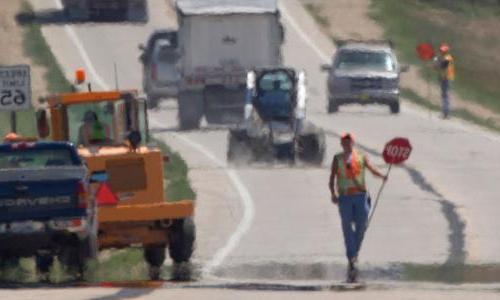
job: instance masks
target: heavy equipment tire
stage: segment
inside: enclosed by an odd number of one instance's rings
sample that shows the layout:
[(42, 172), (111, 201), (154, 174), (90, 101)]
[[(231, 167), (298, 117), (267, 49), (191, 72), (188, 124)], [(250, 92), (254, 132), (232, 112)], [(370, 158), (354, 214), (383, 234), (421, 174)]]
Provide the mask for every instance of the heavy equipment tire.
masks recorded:
[(194, 244), (196, 236), (195, 229), (195, 225), (192, 218), (188, 217), (180, 220), (175, 220), (170, 228), (169, 235), (169, 254), (172, 259), (175, 263), (179, 263), (188, 262), (190, 259), (194, 249)]
[(249, 144), (248, 138), (244, 132), (236, 132), (230, 130), (228, 134), (228, 141), (227, 160), (229, 163), (233, 163), (238, 165), (243, 164), (248, 164), (252, 159), (252, 152), (251, 148)]
[(338, 110), (339, 104), (332, 98), (330, 98), (328, 102), (327, 111), (329, 113), (333, 113), (338, 112)]
[(197, 92), (181, 92), (178, 96), (178, 114), (179, 130), (189, 130), (198, 129), (200, 126), (201, 119), (203, 115), (203, 111), (204, 107), (203, 102), (203, 97), (201, 93)]
[(389, 104), (390, 110), (391, 113), (394, 114), (398, 114), (400, 111), (400, 104), (398, 100), (397, 102), (393, 102)]
[(161, 271), (161, 267), (163, 264), (165, 259), (166, 245), (156, 245), (154, 246), (148, 246), (144, 247), (144, 257), (148, 265), (149, 271), (148, 269), (149, 276), (151, 280), (156, 280), (160, 279)]
[(298, 139), (298, 153), (299, 159), (307, 163), (317, 165), (321, 165), (323, 161), (325, 153), (325, 140), (324, 131), (319, 132), (315, 134), (300, 135)]

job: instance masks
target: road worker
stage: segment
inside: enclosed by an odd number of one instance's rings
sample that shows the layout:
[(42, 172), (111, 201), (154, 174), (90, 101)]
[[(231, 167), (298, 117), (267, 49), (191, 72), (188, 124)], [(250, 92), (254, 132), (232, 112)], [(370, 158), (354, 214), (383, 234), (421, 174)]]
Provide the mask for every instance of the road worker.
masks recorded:
[(365, 183), (365, 169), (368, 169), (374, 175), (386, 180), (387, 176), (378, 171), (370, 162), (367, 156), (361, 153), (354, 148), (354, 138), (352, 134), (348, 133), (341, 134), (341, 144), (343, 151), (336, 154), (333, 159), (329, 184), (332, 202), (338, 205), (340, 214), (348, 264), (347, 282), (356, 282), (357, 278), (357, 259), (359, 250), (366, 227), (370, 206), (370, 202)]
[(101, 122), (99, 120), (97, 114), (93, 111), (89, 110), (84, 113), (83, 124), (79, 127), (78, 144), (88, 146), (88, 145), (97, 144), (103, 143), (109, 141), (110, 133), (109, 127)]
[(455, 72), (454, 59), (450, 53), (449, 54), (450, 49), (449, 45), (445, 43), (442, 43), (439, 48), (440, 54), (434, 58), (434, 65), (438, 72), (438, 76), (441, 89), (442, 105), (442, 115), (445, 119), (449, 117), (450, 109), (449, 96), (450, 84), (455, 78)]

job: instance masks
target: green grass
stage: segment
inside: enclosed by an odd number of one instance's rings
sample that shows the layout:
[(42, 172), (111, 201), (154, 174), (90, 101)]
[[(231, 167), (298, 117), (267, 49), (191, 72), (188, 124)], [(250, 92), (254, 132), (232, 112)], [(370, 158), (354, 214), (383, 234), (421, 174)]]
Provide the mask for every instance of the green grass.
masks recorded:
[(330, 24), (328, 18), (322, 15), (321, 12), (321, 7), (317, 5), (310, 3), (304, 5), (304, 6), (306, 9), (313, 17), (317, 23), (324, 27), (329, 27)]
[[(468, 36), (461, 29), (461, 24), (441, 24), (435, 21), (428, 21), (426, 13), (443, 7), (442, 2), (434, 1), (415, 1), (378, 0), (372, 2), (372, 8), (371, 17), (385, 28), (385, 36), (395, 42), (397, 52), (402, 61), (413, 64), (418, 67), (424, 77), (437, 83), (436, 74), (425, 75), (415, 51), (417, 45), (422, 42), (429, 42), (436, 46), (445, 41), (452, 45), (452, 52), (456, 60), (457, 78), (452, 87), (465, 99), (469, 99), (494, 111), (500, 113), (500, 89), (497, 83), (498, 73), (497, 69), (493, 68), (478, 55), (470, 50), (470, 44), (487, 45), (490, 41), (473, 36)], [(453, 13), (470, 19), (470, 4), (466, 1), (455, 1)], [(475, 16), (481, 12), (485, 13), (485, 9), (477, 7)], [(467, 16), (459, 11), (465, 11), (469, 13)], [(496, 5), (497, 11), (500, 6)], [(491, 15), (494, 10), (490, 10)]]
[[(32, 59), (36, 65), (43, 66), (46, 70), (44, 78), (47, 83), (48, 93), (58, 93), (71, 91), (72, 87), (71, 83), (67, 79), (62, 71), (62, 69), (51, 51), (49, 46), (43, 36), (41, 30), (40, 25), (36, 22), (23, 22), (23, 45), (24, 53)], [(30, 3), (26, 1), (23, 1), (21, 14), (27, 16), (34, 15), (33, 9)]]
[(191, 187), (188, 176), (188, 166), (179, 153), (175, 152), (166, 144), (158, 140), (154, 140), (158, 145), (164, 154), (167, 154), (169, 158), (169, 162), (166, 163), (164, 167), (164, 178), (166, 178), (166, 183), (165, 190), (168, 201), (175, 201), (189, 199), (196, 199), (196, 194)]

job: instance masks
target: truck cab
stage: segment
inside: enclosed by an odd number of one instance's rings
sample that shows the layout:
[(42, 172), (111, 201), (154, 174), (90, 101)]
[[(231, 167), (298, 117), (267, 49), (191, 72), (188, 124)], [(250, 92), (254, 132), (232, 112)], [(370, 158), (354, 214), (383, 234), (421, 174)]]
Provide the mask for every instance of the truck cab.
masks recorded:
[(89, 193), (89, 177), (88, 171), (74, 146), (67, 142), (30, 142), (18, 141), (0, 144), (0, 264), (17, 263), (19, 258), (35, 256), (37, 269), (42, 279), (46, 279), (53, 260), (56, 255), (64, 265), (78, 276), (82, 275), (86, 260), (95, 257), (97, 253), (97, 232), (96, 205)]

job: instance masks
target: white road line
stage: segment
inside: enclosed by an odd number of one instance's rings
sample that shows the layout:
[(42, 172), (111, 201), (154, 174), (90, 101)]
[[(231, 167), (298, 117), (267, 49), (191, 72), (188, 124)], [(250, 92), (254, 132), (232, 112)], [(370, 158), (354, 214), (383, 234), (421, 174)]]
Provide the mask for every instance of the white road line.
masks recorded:
[(325, 62), (329, 62), (330, 60), (330, 56), (329, 56), (322, 51), (311, 39), (307, 33), (303, 31), (303, 30), (300, 26), (294, 19), (288, 11), (288, 10), (285, 5), (280, 6), (281, 14), (281, 15), (287, 19), (290, 24), (294, 29), (300, 36), (316, 53), (319, 57), (321, 59)]
[[(89, 71), (91, 76), (94, 80), (101, 88), (105, 90), (109, 90), (109, 87), (102, 77), (98, 73), (94, 67), (89, 57), (87, 52), (83, 46), (77, 35), (73, 29), (70, 25), (64, 24), (64, 28), (70, 39), (73, 43), (77, 49), (85, 65), (87, 70)], [(61, 0), (54, 0), (55, 5), (58, 9), (63, 10), (63, 6)]]
[[(236, 229), (224, 246), (218, 250), (212, 259), (203, 267), (202, 272), (203, 276), (206, 277), (211, 274), (213, 270), (222, 264), (224, 260), (238, 244), (242, 238), (250, 228), (254, 217), (254, 207), (251, 195), (238, 174), (234, 169), (228, 169), (225, 163), (217, 158), (209, 151), (201, 145), (182, 135), (173, 132), (172, 135), (181, 140), (191, 147), (204, 155), (219, 167), (224, 170), (240, 196), (243, 206), (243, 217)], [(152, 123), (159, 127), (164, 125), (153, 119)]]
[[(193, 141), (186, 137), (176, 133), (171, 134), (180, 139), (191, 147), (204, 155), (218, 166), (224, 170), (237, 191), (243, 204), (243, 217), (238, 226), (224, 246), (218, 250), (212, 259), (204, 267), (202, 271), (204, 276), (208, 276), (216, 268), (222, 264), (224, 260), (238, 244), (242, 238), (250, 228), (254, 217), (254, 211), (253, 200), (251, 195), (236, 171), (233, 169), (227, 169), (225, 163), (221, 161), (208, 150), (201, 145)], [(84, 62), (85, 66), (96, 80), (96, 83), (103, 89), (109, 89), (108, 84), (99, 75), (92, 63), (84, 47), (73, 29), (70, 25), (64, 25), (66, 31), (71, 40), (75, 45)], [(54, 0), (59, 9), (63, 9), (60, 0)], [(160, 127), (164, 125), (152, 119), (151, 122)]]

